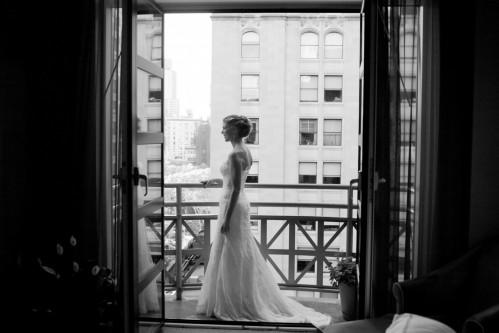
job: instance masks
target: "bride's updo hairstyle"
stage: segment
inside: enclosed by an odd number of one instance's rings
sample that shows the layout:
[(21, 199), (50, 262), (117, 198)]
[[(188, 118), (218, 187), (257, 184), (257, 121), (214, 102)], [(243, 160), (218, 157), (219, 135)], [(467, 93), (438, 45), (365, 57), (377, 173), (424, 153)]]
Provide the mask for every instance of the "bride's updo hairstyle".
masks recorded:
[(252, 127), (250, 122), (248, 118), (242, 115), (229, 115), (222, 119), (227, 125), (235, 127), (237, 129), (239, 137), (243, 138), (249, 135), (250, 132)]

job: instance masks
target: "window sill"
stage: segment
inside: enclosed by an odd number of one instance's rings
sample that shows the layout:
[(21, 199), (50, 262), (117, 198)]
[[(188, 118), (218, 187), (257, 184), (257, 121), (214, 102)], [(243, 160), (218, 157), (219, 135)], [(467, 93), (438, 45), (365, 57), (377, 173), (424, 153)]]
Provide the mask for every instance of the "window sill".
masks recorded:
[(330, 102), (324, 101), (324, 105), (327, 106), (325, 105), (330, 106), (343, 106), (344, 104), (344, 102), (343, 101), (339, 102)]
[(298, 58), (299, 63), (300, 62), (304, 62), (305, 63), (309, 62), (313, 63), (320, 62), (321, 58), (300, 58), (302, 57)]
[(240, 101), (240, 104), (243, 105), (259, 105), (260, 103), (260, 101)]
[(318, 105), (319, 103), (319, 101), (299, 101), (299, 104), (302, 105)]
[(260, 57), (256, 58), (245, 58), (241, 57), (241, 62), (260, 62), (262, 59)]

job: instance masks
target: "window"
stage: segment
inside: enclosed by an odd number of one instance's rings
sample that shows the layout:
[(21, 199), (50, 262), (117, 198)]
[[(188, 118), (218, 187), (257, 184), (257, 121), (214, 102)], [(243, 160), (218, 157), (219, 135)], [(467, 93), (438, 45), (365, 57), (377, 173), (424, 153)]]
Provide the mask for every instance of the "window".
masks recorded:
[(302, 145), (317, 145), (317, 119), (300, 119), (299, 126), (300, 140), (299, 144)]
[(162, 83), (160, 78), (158, 77), (153, 76), (149, 76), (149, 92), (148, 101), (153, 103), (157, 102), (161, 102), (162, 98), (162, 86), (161, 88)]
[[(296, 263), (297, 272), (299, 273), (303, 272), (308, 264), (314, 260), (314, 258), (309, 256), (299, 255), (297, 257), (297, 265)], [(316, 264), (315, 261), (306, 272), (309, 273), (314, 273)], [(296, 250), (313, 250), (313, 248), (309, 247), (304, 247), (300, 246), (296, 248), (298, 249)]]
[(300, 75), (300, 102), (318, 102), (318, 75)]
[(401, 81), (400, 84), (400, 98), (401, 102), (414, 103), (416, 102), (416, 97), (417, 81), (415, 76), (403, 76)]
[(246, 183), (258, 183), (259, 173), (259, 162), (254, 160), (251, 166), (246, 179)]
[(151, 55), (151, 59), (152, 61), (157, 60), (161, 60), (162, 58), (162, 44), (161, 35), (154, 35), (152, 38)]
[(252, 31), (249, 31), (242, 34), (241, 43), (241, 57), (244, 58), (258, 58), (259, 56), (259, 36), (256, 32)]
[(257, 118), (249, 118), (249, 120), (251, 123), (252, 128), (250, 134), (245, 138), (245, 142), (248, 144), (255, 144), (255, 145), (259, 144), (259, 119)]
[(302, 184), (316, 184), (317, 172), (317, 163), (315, 162), (299, 162), (299, 183)]
[(324, 78), (324, 102), (341, 102), (342, 100), (343, 77), (339, 75), (326, 75)]
[(306, 32), (301, 34), (301, 58), (315, 59), (318, 58), (318, 47), (319, 41), (318, 34), (313, 32)]
[[(306, 267), (313, 259), (305, 259), (298, 257), (297, 262), (297, 272), (300, 273), (304, 271)], [(307, 271), (307, 273), (314, 273), (315, 271), (315, 262)]]
[(148, 119), (147, 122), (147, 131), (150, 132), (162, 132), (161, 127), (161, 119)]
[(342, 119), (325, 119), (324, 121), (323, 146), (341, 146), (342, 142)]
[[(316, 229), (316, 220), (310, 219), (301, 219), (301, 217), (298, 221), (302, 226), (305, 230), (311, 231), (315, 231)], [(315, 216), (316, 214), (315, 208), (311, 207), (299, 207), (298, 210), (298, 215), (301, 216)]]
[(248, 102), (259, 101), (259, 74), (241, 74), (241, 101)]
[(147, 163), (147, 169), (148, 181), (152, 183), (159, 183), (161, 180), (161, 160), (148, 160)]
[(340, 184), (341, 182), (341, 163), (339, 162), (324, 162), (323, 169), (323, 184)]
[(334, 59), (339, 59), (343, 58), (343, 38), (342, 34), (336, 32), (332, 32), (327, 34), (325, 38), (324, 55), (325, 58)]

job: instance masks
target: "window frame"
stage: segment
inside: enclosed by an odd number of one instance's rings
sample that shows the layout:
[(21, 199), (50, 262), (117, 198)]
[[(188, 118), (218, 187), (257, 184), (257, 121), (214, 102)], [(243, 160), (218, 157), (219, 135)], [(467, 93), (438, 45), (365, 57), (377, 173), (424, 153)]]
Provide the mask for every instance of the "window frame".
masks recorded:
[[(322, 184), (326, 184), (330, 185), (332, 184), (336, 184), (340, 185), (341, 184), (342, 170), (342, 161), (323, 161), (322, 164)], [(339, 176), (333, 175), (326, 175), (325, 172), (325, 165), (329, 163), (334, 164), (339, 164), (340, 168), (340, 171)], [(325, 179), (326, 177), (331, 178), (339, 178), (339, 182), (335, 183), (337, 182), (328, 183), (330, 182), (325, 182)]]
[[(299, 118), (298, 130), (299, 138), (298, 137), (299, 142), (299, 146), (318, 146), (318, 131), (319, 133), (318, 124), (318, 118)], [(306, 120), (310, 121), (311, 120), (315, 121), (316, 124), (315, 125), (316, 131), (311, 133), (314, 133), (314, 139), (312, 144), (303, 144), (302, 141), (302, 136), (301, 125), (302, 121), (304, 121)], [(303, 133), (307, 133), (309, 132), (305, 132)]]
[[(318, 31), (307, 29), (307, 30), (303, 30), (300, 34), (300, 59), (315, 60), (319, 59), (320, 57), (319, 47), (320, 43), (320, 36)], [(303, 42), (303, 38), (305, 34), (314, 34), (316, 37), (317, 44), (304, 44)], [(303, 49), (305, 47), (315, 47), (316, 49), (316, 56), (314, 57), (304, 57), (303, 54), (304, 54)]]
[[(324, 74), (323, 81), (323, 97), (324, 103), (328, 104), (335, 103), (335, 104), (342, 103), (344, 102), (343, 98), (344, 82), (344, 75), (342, 74), (338, 74), (334, 73), (336, 74)], [(327, 89), (326, 84), (326, 78), (329, 77), (340, 77), (341, 79), (341, 83), (340, 96), (340, 100), (338, 101), (328, 101), (326, 98), (326, 91), (330, 90), (331, 91), (338, 91), (338, 89)]]
[[(240, 55), (241, 59), (259, 59), (260, 57), (260, 35), (255, 29), (252, 29), (248, 30), (242, 31), (241, 36), (241, 53)], [(244, 46), (257, 46), (257, 56), (253, 57), (244, 55)], [(256, 42), (245, 42), (244, 39), (244, 35), (248, 34), (249, 33), (254, 33), (258, 36), (258, 41)]]
[[(246, 183), (251, 183), (255, 184), (259, 183), (259, 161), (257, 160), (253, 160), (252, 162), (252, 166), (251, 166), (246, 179)], [(255, 173), (249, 173), (251, 172), (251, 168), (255, 165), (255, 162), (257, 165), (257, 172)], [(248, 177), (252, 176), (250, 177), (256, 177), (256, 181), (248, 181)]]
[[(148, 95), (147, 102), (150, 103), (161, 103), (163, 100), (163, 79), (162, 79), (159, 77), (151, 74), (151, 75), (148, 76)], [(153, 90), (151, 88), (151, 83), (152, 79), (156, 79), (160, 81), (160, 88), (156, 90), (157, 89)], [(159, 99), (157, 99), (151, 100), (151, 93), (153, 92), (158, 92), (161, 94), (161, 98)]]
[[(336, 30), (328, 30), (324, 35), (324, 48), (323, 53), (324, 59), (331, 60), (340, 60), (344, 59), (344, 36), (343, 32)], [(341, 47), (341, 55), (339, 58), (331, 57), (326, 56), (326, 51), (328, 47), (336, 47)], [(331, 34), (337, 34), (341, 36), (341, 44), (327, 44), (326, 41), (328, 35), (330, 35)]]
[[(323, 121), (323, 134), (322, 138), (323, 140), (322, 145), (326, 147), (341, 147), (343, 142), (342, 138), (343, 126), (343, 119), (341, 118), (324, 118)], [(338, 132), (326, 132), (326, 121), (339, 121), (340, 123), (340, 131)], [(340, 143), (337, 145), (332, 145), (326, 144), (326, 134), (339, 134), (339, 138)]]
[[(318, 162), (316, 161), (299, 161), (298, 164), (298, 183), (301, 184), (317, 184), (317, 166)], [(315, 164), (315, 175), (304, 175), (300, 174), (300, 164), (304, 164), (306, 163), (311, 164)], [(303, 180), (305, 179), (301, 177), (303, 176), (314, 176), (315, 178), (314, 182), (306, 181)]]
[[(248, 117), (248, 119), (252, 125), (251, 131), (249, 135), (244, 139), (244, 142), (249, 145), (259, 145), (259, 122), (260, 118), (258, 117)], [(248, 139), (253, 132), (253, 124), (256, 124), (255, 136), (255, 138), (254, 142), (248, 142)]]
[[(299, 102), (302, 103), (318, 103), (319, 101), (319, 93), (318, 95), (319, 87), (319, 75), (317, 74), (300, 74), (299, 77)], [(303, 88), (302, 85), (302, 77), (306, 77), (304, 76), (315, 77), (316, 79), (316, 88)], [(315, 100), (303, 100), (302, 97), (302, 91), (305, 90), (315, 90), (316, 92)]]
[[(243, 103), (256, 103), (260, 102), (260, 74), (258, 73), (241, 73), (240, 78), (240, 102)], [(250, 76), (257, 77), (257, 87), (255, 88), (248, 88), (243, 87), (243, 77), (247, 77), (245, 76)], [(246, 90), (251, 89), (256, 89), (257, 93), (257, 97), (255, 100), (247, 99), (243, 99), (244, 93), (243, 93), (246, 88)]]

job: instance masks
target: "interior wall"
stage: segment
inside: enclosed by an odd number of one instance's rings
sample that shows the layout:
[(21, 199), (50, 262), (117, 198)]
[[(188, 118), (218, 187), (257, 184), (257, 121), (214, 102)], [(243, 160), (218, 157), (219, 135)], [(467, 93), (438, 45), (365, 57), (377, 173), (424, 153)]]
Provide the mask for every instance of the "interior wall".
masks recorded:
[(96, 168), (95, 121), (95, 101), (92, 90), (95, 71), (93, 55), (93, 35), (94, 3), (90, 1), (73, 1), (70, 6), (66, 0), (30, 3), (28, 9), (25, 2), (9, 1), (1, 2), (0, 39), (3, 45), (0, 49), (0, 263), (0, 285), (4, 309), (0, 309), (0, 316), (6, 316), (11, 320), (28, 320), (37, 297), (47, 288), (43, 281), (33, 278), (30, 270), (39, 269), (37, 259), (48, 265), (55, 259), (57, 242), (68, 251), (70, 235), (74, 235), (78, 240), (77, 256), (82, 262), (96, 258), (97, 250)]
[(499, 236), (499, 97), (499, 26), (496, 21), (499, 16), (499, 5), (498, 1), (477, 1), (474, 47), (475, 56), (474, 69), (474, 78), (475, 84), (473, 92), (473, 124), (470, 211), (470, 225), (469, 242), (471, 246), (475, 245), (493, 236)]

